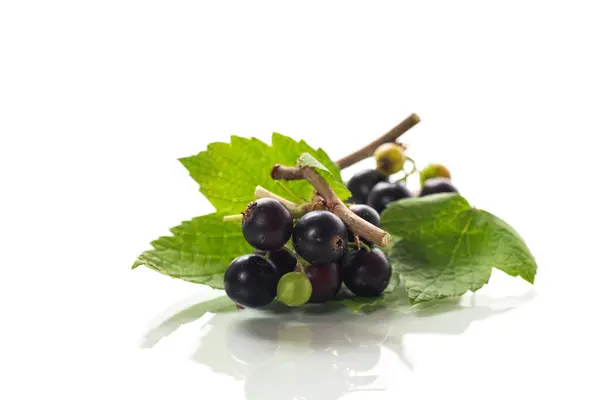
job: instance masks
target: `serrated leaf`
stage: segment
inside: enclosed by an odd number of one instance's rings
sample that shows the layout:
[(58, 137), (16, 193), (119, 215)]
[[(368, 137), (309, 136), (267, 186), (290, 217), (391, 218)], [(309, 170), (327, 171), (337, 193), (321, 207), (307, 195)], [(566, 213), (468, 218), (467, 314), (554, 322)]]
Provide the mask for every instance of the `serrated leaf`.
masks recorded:
[(253, 249), (246, 241), (242, 234), (239, 222), (223, 222), (223, 213), (216, 213), (195, 218), (171, 229), (172, 236), (164, 236), (152, 242), (153, 249), (146, 251), (140, 255), (134, 263), (133, 268), (144, 265), (159, 272), (172, 277), (217, 288), (223, 288), (223, 274), (232, 260), (240, 255), (252, 253)]
[(512, 227), (497, 217), (485, 211), (472, 208), (466, 200), (457, 194), (441, 194), (419, 198), (415, 198), (398, 201), (388, 206), (382, 216), (382, 228), (394, 235), (396, 239), (388, 253), (390, 261), (398, 271), (402, 280), (405, 284), (411, 302), (416, 303), (432, 300), (460, 296), (469, 290), (476, 291), (489, 281), (492, 267), (502, 270), (512, 276), (520, 276), (532, 284), (537, 270), (535, 259), (523, 240)]
[(278, 133), (273, 133), (272, 138), (272, 147), (278, 149), (279, 154), (285, 154), (286, 158), (289, 159), (293, 156), (297, 160), (301, 154), (308, 153), (314, 156), (338, 181), (342, 181), (341, 172), (336, 163), (330, 159), (330, 158), (324, 150), (320, 148), (315, 150), (303, 140), (296, 142), (291, 138)]
[[(297, 165), (300, 166), (305, 166), (314, 168), (328, 183), (341, 200), (345, 200), (351, 196), (351, 194), (342, 180), (333, 173), (318, 160), (309, 153), (304, 153), (298, 158)], [(340, 168), (335, 167), (337, 172)]]
[(316, 150), (303, 141), (298, 142), (281, 134), (273, 133), (271, 146), (255, 138), (248, 139), (232, 135), (230, 143), (210, 143), (205, 150), (193, 156), (180, 159), (192, 178), (200, 185), (200, 190), (219, 212), (235, 213), (244, 211), (249, 203), (254, 200), (254, 189), (259, 185), (266, 189), (292, 201), (298, 202), (311, 199), (313, 190), (312, 186), (306, 181), (276, 181), (271, 178), (271, 171), (275, 164), (291, 166), (295, 165), (299, 157), (304, 153), (310, 153), (336, 180), (341, 182), (340, 170), (321, 148)]

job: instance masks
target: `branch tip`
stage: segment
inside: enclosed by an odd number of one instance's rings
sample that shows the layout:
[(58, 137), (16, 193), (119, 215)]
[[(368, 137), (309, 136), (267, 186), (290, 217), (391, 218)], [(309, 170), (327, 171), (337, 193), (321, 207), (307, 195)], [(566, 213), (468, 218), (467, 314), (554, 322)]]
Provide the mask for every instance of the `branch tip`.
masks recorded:
[(421, 121), (420, 117), (415, 112), (406, 118), (388, 132), (375, 140), (366, 146), (342, 158), (336, 162), (341, 170), (373, 155), (376, 149), (382, 144), (390, 142), (394, 142), (403, 134)]
[(277, 175), (277, 171), (280, 167), (280, 164), (275, 164), (272, 169), (271, 172), (271, 178), (275, 179), (276, 173)]

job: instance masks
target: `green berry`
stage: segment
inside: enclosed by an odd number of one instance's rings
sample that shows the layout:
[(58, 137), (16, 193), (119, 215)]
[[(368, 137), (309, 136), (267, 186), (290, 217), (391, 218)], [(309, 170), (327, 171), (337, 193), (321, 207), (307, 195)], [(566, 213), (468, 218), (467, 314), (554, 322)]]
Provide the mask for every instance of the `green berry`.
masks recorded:
[(308, 302), (312, 294), (312, 286), (308, 277), (303, 272), (291, 272), (284, 275), (279, 281), (277, 287), (277, 297), (280, 301), (289, 306), (300, 306)]
[(386, 143), (381, 145), (375, 150), (374, 155), (376, 162), (378, 171), (385, 175), (391, 175), (400, 171), (403, 169), (406, 158), (403, 147), (395, 143)]
[(423, 186), (426, 180), (434, 178), (444, 178), (451, 179), (451, 175), (449, 170), (443, 165), (439, 164), (429, 164), (420, 171), (420, 176), (421, 186)]

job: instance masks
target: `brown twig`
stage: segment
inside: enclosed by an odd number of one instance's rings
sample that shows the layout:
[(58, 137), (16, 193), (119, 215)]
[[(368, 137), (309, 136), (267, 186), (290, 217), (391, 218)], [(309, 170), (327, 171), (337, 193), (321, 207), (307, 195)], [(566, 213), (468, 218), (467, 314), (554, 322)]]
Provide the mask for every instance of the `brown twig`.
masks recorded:
[(271, 173), (273, 179), (291, 180), (306, 179), (315, 189), (320, 196), (324, 199), (326, 208), (338, 216), (347, 225), (350, 230), (366, 240), (385, 248), (391, 241), (391, 235), (361, 218), (349, 209), (334, 192), (325, 179), (318, 174), (313, 168), (307, 167), (288, 167), (275, 165)]
[(417, 114), (413, 113), (385, 134), (366, 146), (344, 157), (337, 161), (338, 168), (343, 169), (371, 156), (380, 145), (388, 142), (392, 142), (418, 123), (420, 122), (420, 118)]

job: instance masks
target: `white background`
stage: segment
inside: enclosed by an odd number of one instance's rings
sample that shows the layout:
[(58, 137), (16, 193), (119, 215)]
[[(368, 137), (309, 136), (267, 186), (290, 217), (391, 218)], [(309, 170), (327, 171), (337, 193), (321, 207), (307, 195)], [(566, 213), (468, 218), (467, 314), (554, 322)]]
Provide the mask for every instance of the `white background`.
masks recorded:
[[(269, 399), (268, 385), (285, 387), (292, 379), (300, 382), (290, 394), (310, 399), (465, 398), (598, 398), (598, 258), (597, 163), (600, 101), (599, 14), (594, 1), (311, 2), (89, 1), (0, 1), (0, 269), (1, 338), (0, 343), (0, 399), (60, 398), (69, 399), (133, 398), (156, 399), (244, 398), (244, 380), (214, 369), (228, 354), (222, 342), (211, 344), (212, 356), (197, 356), (205, 321), (192, 321), (148, 349), (148, 330), (179, 309), (202, 298), (210, 291), (142, 269), (129, 271), (130, 264), (149, 242), (183, 220), (212, 211), (177, 159), (201, 151), (211, 141), (227, 141), (230, 134), (268, 139), (274, 130), (325, 148), (335, 160), (383, 133), (414, 111), (423, 121), (403, 137), (418, 163), (443, 162), (453, 171), (456, 183), (470, 202), (507, 220), (524, 236), (540, 265), (534, 292), (525, 282), (495, 273), (479, 298), (465, 298), (464, 308), (426, 318), (378, 316), (394, 333), (391, 343), (381, 348), (367, 340), (367, 322), (357, 341), (382, 354), (378, 366), (369, 374), (378, 380), (359, 392), (354, 384), (339, 383), (325, 354), (342, 339), (309, 321), (287, 329), (293, 340), (268, 342), (234, 331), (240, 320), (213, 320), (214, 337), (230, 334), (252, 355), (263, 355), (263, 346), (277, 347), (283, 362), (247, 368), (266, 383), (246, 390), (254, 398)], [(299, 342), (310, 336), (320, 338), (308, 361)], [(353, 346), (345, 349), (351, 362), (366, 362)], [(308, 396), (307, 386), (329, 386)]]

